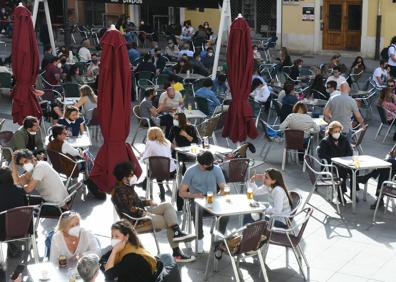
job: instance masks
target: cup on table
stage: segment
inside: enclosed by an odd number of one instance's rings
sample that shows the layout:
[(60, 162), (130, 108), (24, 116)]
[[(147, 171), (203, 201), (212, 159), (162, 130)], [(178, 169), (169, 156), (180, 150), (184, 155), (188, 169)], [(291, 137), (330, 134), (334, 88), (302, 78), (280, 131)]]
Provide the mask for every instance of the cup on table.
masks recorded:
[(61, 255), (58, 257), (58, 261), (59, 267), (66, 267), (67, 265), (67, 259), (65, 255)]
[(192, 111), (192, 105), (190, 102), (188, 105), (188, 110), (190, 114)]
[(229, 186), (225, 186), (224, 189), (224, 195), (226, 196), (230, 195), (230, 187)]
[(253, 192), (252, 188), (248, 187), (250, 188), (247, 188), (247, 199), (249, 200), (253, 200)]
[(213, 192), (208, 192), (207, 195), (206, 200), (207, 198), (207, 203), (208, 205), (212, 205), (213, 203), (214, 197), (213, 199), (214, 195), (213, 197)]
[(49, 278), (49, 271), (47, 269), (43, 269), (41, 272), (41, 275), (40, 280), (48, 280)]
[(190, 148), (190, 149), (192, 153), (196, 153), (197, 148), (197, 144), (195, 143), (191, 143)]

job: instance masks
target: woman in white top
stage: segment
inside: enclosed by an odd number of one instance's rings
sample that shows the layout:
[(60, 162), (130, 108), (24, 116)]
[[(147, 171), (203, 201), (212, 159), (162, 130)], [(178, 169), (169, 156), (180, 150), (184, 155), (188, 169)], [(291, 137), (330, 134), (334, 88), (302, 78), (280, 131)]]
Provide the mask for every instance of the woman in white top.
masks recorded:
[(51, 241), (50, 256), (49, 261), (57, 265), (59, 256), (65, 256), (68, 261), (77, 260), (84, 255), (93, 253), (101, 257), (101, 250), (97, 240), (92, 233), (80, 227), (80, 216), (77, 212), (67, 211), (60, 216), (56, 229)]
[(74, 106), (78, 108), (82, 107), (82, 112), (84, 116), (86, 123), (89, 123), (92, 118), (93, 109), (97, 107), (97, 97), (94, 92), (92, 88), (88, 85), (84, 85), (80, 87), (80, 98), (79, 100)]
[(279, 125), (279, 130), (283, 131), (287, 129), (298, 130), (304, 131), (304, 138), (309, 138), (311, 133), (320, 132), (320, 126), (313, 120), (311, 116), (307, 114), (307, 107), (303, 102), (299, 101), (294, 105), (293, 109), (293, 113), (289, 114), (283, 122)]
[(265, 80), (260, 80), (259, 78), (255, 78), (252, 83), (252, 92), (250, 93), (250, 97), (251, 97), (257, 102), (263, 103), (267, 102), (267, 101), (270, 96), (270, 91), (268, 85), (263, 81)]
[[(176, 174), (176, 165), (172, 158), (171, 146), (171, 142), (165, 138), (163, 131), (158, 127), (152, 127), (148, 129), (147, 136), (147, 140), (145, 150), (143, 156), (144, 159), (154, 156), (158, 156), (165, 157), (170, 159), (170, 169), (171, 177), (174, 177)], [(162, 183), (159, 183), (160, 193), (160, 198), (161, 202), (165, 202), (165, 191)], [(162, 181), (161, 179), (157, 179), (158, 183)]]
[[(281, 215), (287, 217), (291, 211), (292, 204), (290, 196), (283, 179), (283, 177), (280, 171), (276, 169), (272, 168), (268, 168), (263, 174), (256, 174), (251, 178), (251, 182), (249, 182), (249, 187), (253, 188), (253, 193), (255, 196), (269, 194), (269, 201), (271, 205), (265, 212), (266, 215), (271, 216)], [(287, 226), (285, 218), (278, 217), (280, 218), (275, 218), (274, 227), (287, 228)], [(264, 185), (258, 186), (253, 182), (257, 180), (262, 181)], [(253, 218), (245, 218), (245, 223), (253, 221)]]

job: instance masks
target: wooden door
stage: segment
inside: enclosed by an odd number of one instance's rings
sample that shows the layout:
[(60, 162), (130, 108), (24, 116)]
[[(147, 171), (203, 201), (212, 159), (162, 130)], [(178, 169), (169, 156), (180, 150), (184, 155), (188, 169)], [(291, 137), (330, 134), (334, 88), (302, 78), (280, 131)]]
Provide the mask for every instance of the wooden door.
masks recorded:
[(362, 5), (361, 0), (324, 0), (323, 11), (323, 49), (340, 50), (360, 50), (361, 30), (361, 7)]

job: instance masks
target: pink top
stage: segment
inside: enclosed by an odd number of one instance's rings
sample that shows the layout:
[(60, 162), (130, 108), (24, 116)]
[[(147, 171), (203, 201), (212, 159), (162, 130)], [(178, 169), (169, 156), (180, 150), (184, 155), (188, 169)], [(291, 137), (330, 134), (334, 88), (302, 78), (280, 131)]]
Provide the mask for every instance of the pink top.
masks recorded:
[(383, 108), (387, 110), (386, 113), (386, 117), (388, 122), (389, 121), (393, 120), (396, 114), (396, 104), (395, 104), (392, 102), (388, 101), (384, 101), (382, 104)]

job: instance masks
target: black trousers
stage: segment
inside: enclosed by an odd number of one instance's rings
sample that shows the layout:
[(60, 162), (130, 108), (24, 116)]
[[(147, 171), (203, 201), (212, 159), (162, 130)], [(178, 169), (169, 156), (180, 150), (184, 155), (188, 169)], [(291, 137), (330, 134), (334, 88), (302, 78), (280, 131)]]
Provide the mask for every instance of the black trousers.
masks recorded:
[(160, 124), (161, 126), (165, 126), (165, 136), (168, 140), (169, 139), (170, 131), (173, 125), (173, 117), (171, 115), (167, 114), (160, 116)]
[[(378, 178), (376, 193), (377, 198), (378, 197), (382, 185), (385, 180), (386, 182), (389, 178), (389, 169), (377, 169), (368, 174), (372, 178)], [(391, 174), (392, 176), (395, 175), (396, 171), (396, 160), (394, 159), (386, 159), (386, 161), (392, 163), (392, 170)]]

